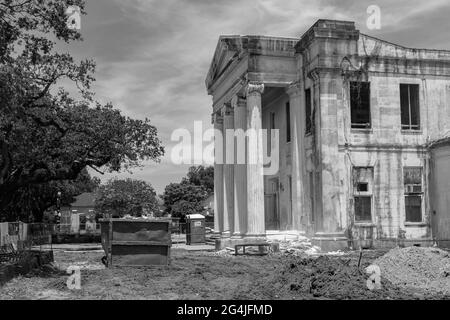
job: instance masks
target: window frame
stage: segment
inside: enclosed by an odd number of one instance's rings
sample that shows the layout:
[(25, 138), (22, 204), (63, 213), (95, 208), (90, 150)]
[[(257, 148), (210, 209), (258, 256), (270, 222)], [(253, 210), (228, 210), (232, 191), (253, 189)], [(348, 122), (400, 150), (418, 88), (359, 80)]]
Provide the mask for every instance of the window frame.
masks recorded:
[[(375, 169), (373, 166), (355, 166), (352, 168), (353, 198), (353, 207), (354, 217), (353, 217), (355, 224), (362, 224), (373, 223), (373, 218), (374, 220), (373, 214), (374, 210), (373, 206), (374, 204), (373, 197), (373, 185), (374, 181)], [(363, 219), (365, 220), (357, 220), (356, 203), (356, 198), (370, 198), (370, 220)], [(370, 181), (364, 180), (355, 180), (356, 175), (355, 174), (357, 171), (362, 169), (371, 170), (372, 174)], [(367, 183), (367, 191), (358, 191), (358, 184)]]
[[(424, 208), (425, 210), (424, 201), (424, 181), (425, 183), (423, 166), (403, 166), (403, 178), (404, 208), (404, 212), (405, 216), (404, 220), (406, 224), (420, 224), (424, 222)], [(417, 184), (405, 184), (405, 173), (407, 169), (420, 169), (421, 187), (421, 192), (406, 192), (406, 186), (417, 186)], [(420, 221), (414, 221), (408, 220), (408, 214), (406, 202), (406, 197), (420, 197)]]
[(288, 100), (285, 105), (286, 124), (286, 143), (290, 143), (292, 139), (290, 118), (291, 118), (290, 114), (291, 114), (290, 106), (290, 102)]
[(311, 88), (307, 88), (304, 92), (305, 96), (305, 135), (309, 135), (312, 134), (312, 126), (313, 128), (312, 121), (313, 123), (312, 114), (312, 95)]
[[(349, 89), (350, 105), (350, 121), (351, 129), (356, 130), (370, 130), (372, 129), (371, 98), (371, 82), (369, 81), (350, 81)], [(353, 122), (352, 111), (356, 108), (353, 103), (354, 99), (352, 97), (353, 88), (355, 87), (357, 83), (366, 84), (367, 84), (368, 96), (368, 122), (364, 123), (359, 123)]]
[[(402, 131), (410, 131), (412, 132), (421, 131), (420, 97), (420, 85), (416, 83), (400, 83), (399, 86), (400, 108), (400, 123)], [(408, 108), (408, 124), (403, 124), (403, 118), (402, 95), (402, 86), (406, 86), (407, 90), (408, 102), (407, 100)], [(417, 88), (417, 108), (416, 112), (417, 124), (412, 124), (412, 112), (413, 108), (411, 102), (411, 87)]]
[[(355, 214), (354, 215), (354, 219), (355, 223), (372, 223), (373, 221), (373, 196), (365, 193), (361, 192), (363, 194), (355, 195), (354, 196), (354, 210)], [(368, 198), (370, 202), (369, 206), (370, 212), (370, 219), (363, 219), (361, 220), (357, 219), (356, 208), (356, 199), (360, 199), (362, 198)]]
[(271, 155), (272, 139), (272, 130), (276, 129), (275, 128), (275, 122), (276, 116), (275, 112), (271, 112), (273, 111), (269, 112), (269, 130), (267, 140), (267, 150), (268, 148), (267, 154)]

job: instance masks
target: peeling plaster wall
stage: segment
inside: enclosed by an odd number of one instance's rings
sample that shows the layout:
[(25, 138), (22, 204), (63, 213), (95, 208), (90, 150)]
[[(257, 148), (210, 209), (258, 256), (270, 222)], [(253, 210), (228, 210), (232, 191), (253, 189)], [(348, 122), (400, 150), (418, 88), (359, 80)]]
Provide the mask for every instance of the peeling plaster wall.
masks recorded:
[[(396, 45), (361, 34), (356, 35), (350, 23), (345, 26), (334, 26), (332, 22), (318, 22), (302, 38), (297, 46), (299, 63), (298, 78), (312, 89), (314, 105), (316, 109), (315, 130), (313, 137), (306, 137), (307, 170), (320, 172), (316, 180), (321, 189), (314, 188), (313, 193), (321, 195), (315, 209), (315, 231), (332, 234), (343, 233), (351, 238), (363, 238), (369, 234), (374, 239), (422, 239), (431, 237), (429, 190), (428, 186), (429, 166), (429, 153), (425, 147), (426, 143), (450, 132), (450, 52), (441, 50), (411, 49)], [(356, 223), (354, 217), (352, 167), (362, 167), (369, 166), (374, 168), (372, 199), (372, 223)], [(422, 223), (405, 223), (405, 209), (403, 175), (403, 167), (416, 166), (423, 168), (423, 179)], [(367, 81), (371, 82), (371, 130), (351, 130), (350, 115), (349, 81)], [(400, 83), (419, 84), (421, 130), (417, 132), (407, 132), (401, 130), (400, 97)], [(342, 61), (349, 60), (349, 69), (355, 72), (349, 76), (343, 72)], [(319, 160), (314, 162), (314, 154)]]
[[(320, 105), (320, 147), (323, 199), (323, 212), (322, 231), (331, 233), (346, 230), (351, 237), (359, 238), (367, 228), (372, 229), (374, 239), (396, 239), (402, 234), (407, 239), (422, 239), (431, 237), (429, 193), (428, 188), (429, 154), (423, 146), (431, 140), (437, 139), (450, 130), (450, 83), (447, 69), (443, 68), (438, 59), (450, 59), (450, 53), (446, 52), (398, 48), (391, 44), (361, 36), (358, 43), (361, 64), (367, 63), (368, 71), (366, 81), (371, 82), (371, 112), (372, 128), (368, 130), (359, 130), (351, 129), (350, 116), (349, 89), (344, 77), (332, 72), (321, 72), (320, 77), (320, 93), (317, 101)], [(370, 166), (374, 168), (374, 182), (372, 200), (372, 223), (355, 223), (354, 217), (353, 190), (351, 170), (353, 166)], [(422, 223), (405, 223), (405, 210), (403, 176), (403, 168), (407, 166), (418, 166), (423, 168), (424, 176), (423, 180)], [(419, 84), (420, 112), (421, 131), (416, 132), (406, 132), (401, 130), (400, 105), (400, 83)], [(328, 40), (325, 44), (316, 43), (321, 49), (311, 49), (310, 52), (321, 52), (323, 61), (328, 61), (327, 56), (334, 56), (347, 47), (338, 41), (334, 46)], [(365, 59), (366, 52), (377, 57), (369, 60)], [(427, 59), (427, 63), (418, 60), (413, 63), (407, 59)]]

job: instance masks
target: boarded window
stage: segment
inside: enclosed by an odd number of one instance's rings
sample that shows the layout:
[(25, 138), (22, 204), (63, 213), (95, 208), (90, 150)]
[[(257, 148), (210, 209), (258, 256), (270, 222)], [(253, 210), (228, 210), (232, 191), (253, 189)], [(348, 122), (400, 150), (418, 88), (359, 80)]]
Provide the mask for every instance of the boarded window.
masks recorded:
[(371, 215), (372, 204), (373, 175), (374, 172), (373, 167), (353, 167), (353, 180), (354, 186), (353, 190), (354, 194), (354, 202), (355, 222), (372, 222), (372, 213)]
[(400, 84), (400, 91), (401, 113), (401, 124), (403, 130), (420, 130), (420, 118), (419, 95), (419, 84)]
[(370, 196), (356, 196), (354, 197), (355, 205), (355, 221), (370, 221), (372, 220), (371, 215), (371, 201), (372, 197)]
[(305, 92), (305, 134), (310, 134), (312, 129), (312, 122), (311, 115), (312, 111), (311, 98), (311, 91), (310, 89), (306, 89)]
[(370, 102), (370, 82), (350, 82), (350, 86), (351, 122), (351, 128), (357, 128), (366, 129), (371, 128)]
[(405, 212), (406, 222), (422, 222), (422, 202), (423, 192), (422, 183), (422, 168), (418, 167), (404, 167), (404, 183), (405, 205)]
[(288, 101), (286, 104), (286, 141), (289, 142), (291, 141), (291, 133), (290, 116), (290, 104)]

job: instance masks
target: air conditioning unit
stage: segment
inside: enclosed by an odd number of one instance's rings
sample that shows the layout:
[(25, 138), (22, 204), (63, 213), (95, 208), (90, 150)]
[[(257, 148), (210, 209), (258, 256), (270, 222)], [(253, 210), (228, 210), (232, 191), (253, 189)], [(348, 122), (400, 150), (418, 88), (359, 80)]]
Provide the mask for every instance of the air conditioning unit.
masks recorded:
[(422, 193), (422, 186), (419, 184), (408, 184), (404, 186), (406, 187), (405, 188), (404, 193), (407, 194), (413, 194)]

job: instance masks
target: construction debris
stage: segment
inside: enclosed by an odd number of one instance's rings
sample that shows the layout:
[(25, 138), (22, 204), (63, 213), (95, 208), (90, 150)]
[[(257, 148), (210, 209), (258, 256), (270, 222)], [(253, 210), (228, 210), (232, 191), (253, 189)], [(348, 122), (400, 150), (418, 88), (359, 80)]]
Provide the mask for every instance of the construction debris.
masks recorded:
[[(348, 253), (339, 250), (330, 252), (322, 252), (321, 247), (313, 245), (310, 239), (306, 237), (302, 236), (297, 236), (293, 239), (281, 238), (276, 238), (268, 239), (267, 243), (271, 244), (268, 254), (276, 254), (278, 253), (282, 255), (293, 256), (312, 256), (327, 255), (342, 256)], [(235, 255), (235, 249), (230, 247), (214, 252), (212, 255), (216, 256), (220, 256)], [(255, 254), (261, 253), (258, 248), (249, 246), (246, 250), (246, 253)]]
[(391, 250), (383, 256), (373, 262), (380, 267), (382, 276), (397, 285), (411, 288), (420, 289), (432, 294), (437, 293), (446, 295), (450, 295), (450, 254), (446, 251), (436, 248), (414, 247), (396, 248)]
[(276, 275), (268, 285), (272, 287), (274, 291), (278, 291), (280, 296), (289, 296), (301, 298), (340, 299), (416, 299), (417, 297), (413, 294), (402, 290), (385, 279), (381, 281), (382, 287), (377, 290), (369, 290), (367, 286), (367, 280), (368, 276), (363, 270), (358, 268), (353, 260), (327, 256), (321, 256), (317, 257), (293, 257), (289, 260), (285, 262), (284, 268)]

